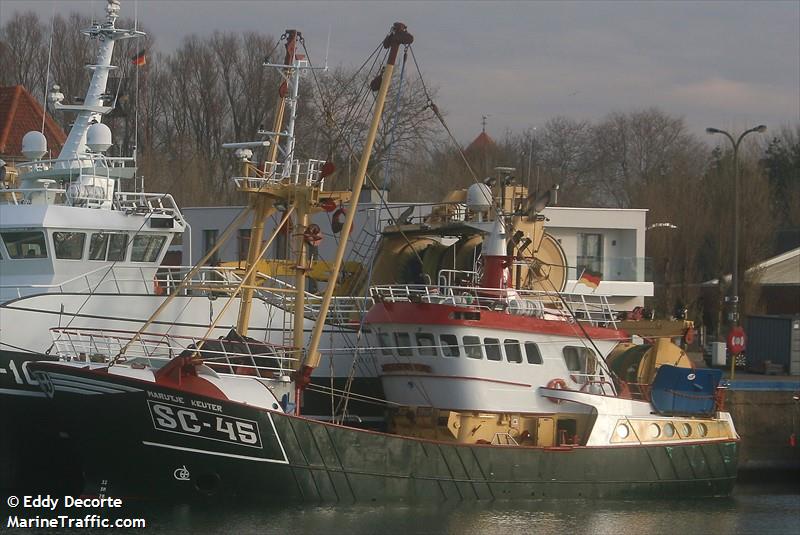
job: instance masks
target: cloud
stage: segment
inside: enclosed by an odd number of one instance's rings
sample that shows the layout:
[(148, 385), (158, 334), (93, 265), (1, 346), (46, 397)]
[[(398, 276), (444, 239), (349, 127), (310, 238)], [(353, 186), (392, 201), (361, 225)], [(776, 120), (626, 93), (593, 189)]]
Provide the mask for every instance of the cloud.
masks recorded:
[(674, 86), (666, 93), (677, 101), (693, 107), (702, 107), (711, 108), (723, 111), (736, 111), (758, 109), (777, 113), (784, 112), (787, 116), (797, 114), (799, 104), (797, 96), (790, 91), (764, 84), (748, 83), (731, 80), (719, 77), (712, 77), (696, 82)]

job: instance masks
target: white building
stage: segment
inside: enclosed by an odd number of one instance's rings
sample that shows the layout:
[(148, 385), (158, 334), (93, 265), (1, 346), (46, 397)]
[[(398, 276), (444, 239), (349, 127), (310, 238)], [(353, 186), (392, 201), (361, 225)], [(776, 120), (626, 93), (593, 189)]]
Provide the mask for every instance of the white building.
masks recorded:
[[(570, 293), (594, 293), (608, 295), (611, 303), (617, 310), (629, 310), (644, 304), (644, 297), (653, 296), (653, 283), (645, 280), (645, 234), (647, 209), (629, 209), (547, 207), (543, 213), (548, 219), (546, 228), (560, 243), (566, 254), (569, 267), (566, 291)], [(417, 222), (431, 211), (431, 204), (389, 202), (383, 207), (378, 193), (373, 190), (365, 190), (362, 195), (345, 259), (363, 260), (376, 243), (381, 228), (413, 205), (413, 212), (405, 216)], [(184, 265), (194, 263), (210, 248), (244, 207), (210, 207), (184, 208), (183, 213), (191, 228), (184, 237), (182, 251)], [(219, 254), (211, 263), (245, 260), (249, 240), (251, 220), (247, 220), (236, 232), (237, 238), (230, 240), (220, 248)], [(312, 221), (320, 226), (324, 237), (319, 247), (319, 256), (324, 259), (333, 258), (339, 237), (333, 233), (331, 221), (333, 213), (323, 213), (313, 215)], [(578, 282), (584, 268), (601, 273), (602, 281), (596, 290)], [(286, 237), (280, 234), (268, 253), (269, 257), (286, 258)], [(265, 227), (265, 239), (272, 233), (281, 216), (277, 213)]]

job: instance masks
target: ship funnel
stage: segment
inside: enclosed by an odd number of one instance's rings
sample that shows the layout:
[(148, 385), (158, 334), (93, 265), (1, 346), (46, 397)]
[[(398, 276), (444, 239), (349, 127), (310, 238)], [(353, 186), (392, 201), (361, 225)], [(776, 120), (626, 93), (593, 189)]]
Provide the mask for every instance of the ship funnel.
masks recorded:
[(481, 254), (483, 265), (481, 280), (481, 287), (486, 288), (496, 288), (500, 289), (508, 287), (509, 277), (508, 268), (510, 264), (510, 260), (507, 254), (507, 245), (505, 232), (505, 228), (502, 217), (498, 217), (495, 221), (492, 229), (484, 241)]
[(30, 160), (39, 160), (47, 151), (47, 141), (45, 136), (39, 131), (30, 131), (23, 136), (22, 143), (22, 152), (24, 156)]
[(106, 125), (102, 123), (95, 123), (88, 128), (86, 145), (95, 153), (102, 153), (112, 146), (112, 136), (110, 128)]

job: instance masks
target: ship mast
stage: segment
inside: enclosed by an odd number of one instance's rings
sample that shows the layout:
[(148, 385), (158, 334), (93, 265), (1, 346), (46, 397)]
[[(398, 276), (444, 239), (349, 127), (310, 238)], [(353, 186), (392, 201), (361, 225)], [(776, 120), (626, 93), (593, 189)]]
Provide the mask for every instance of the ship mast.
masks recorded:
[[(373, 119), (367, 136), (354, 183), (352, 195), (357, 204), (362, 189), (373, 145), (375, 140), (387, 94), (390, 86), (396, 60), (400, 45), (409, 46), (413, 41), (413, 36), (407, 32), (407, 26), (400, 22), (395, 22), (390, 32), (383, 41), (383, 48), (390, 50), (384, 70), (380, 75), (380, 85), (376, 99)], [(325, 320), (334, 291), (335, 285), (343, 260), (347, 240), (343, 239), (339, 244), (319, 313), (297, 382), (298, 389), (304, 388), (310, 380), (310, 375), (319, 364), (321, 357), (319, 350)], [(351, 208), (347, 213), (341, 233), (343, 237), (349, 236), (356, 210)]]
[(115, 24), (120, 12), (120, 0), (108, 0), (106, 8), (107, 17), (104, 23), (96, 22), (89, 28), (80, 32), (98, 42), (98, 49), (95, 64), (86, 66), (93, 74), (82, 104), (72, 105), (62, 105), (64, 96), (55, 89), (50, 95), (55, 110), (78, 112), (73, 125), (58, 157), (59, 167), (66, 168), (75, 165), (75, 159), (87, 154), (86, 135), (91, 124), (100, 121), (101, 117), (114, 108), (103, 105), (103, 95), (106, 90), (109, 71), (118, 68), (110, 64), (115, 43), (119, 40), (139, 37), (145, 35), (142, 31), (116, 28)]

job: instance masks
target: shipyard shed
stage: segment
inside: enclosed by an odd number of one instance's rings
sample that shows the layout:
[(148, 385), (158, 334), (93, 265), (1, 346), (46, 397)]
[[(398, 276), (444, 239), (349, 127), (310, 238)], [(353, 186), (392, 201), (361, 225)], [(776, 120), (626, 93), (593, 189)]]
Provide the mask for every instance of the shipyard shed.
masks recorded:
[(746, 352), (748, 367), (756, 371), (768, 371), (775, 366), (780, 366), (783, 372), (792, 375), (800, 375), (800, 315), (767, 315), (763, 316), (748, 316), (746, 330), (748, 336)]

